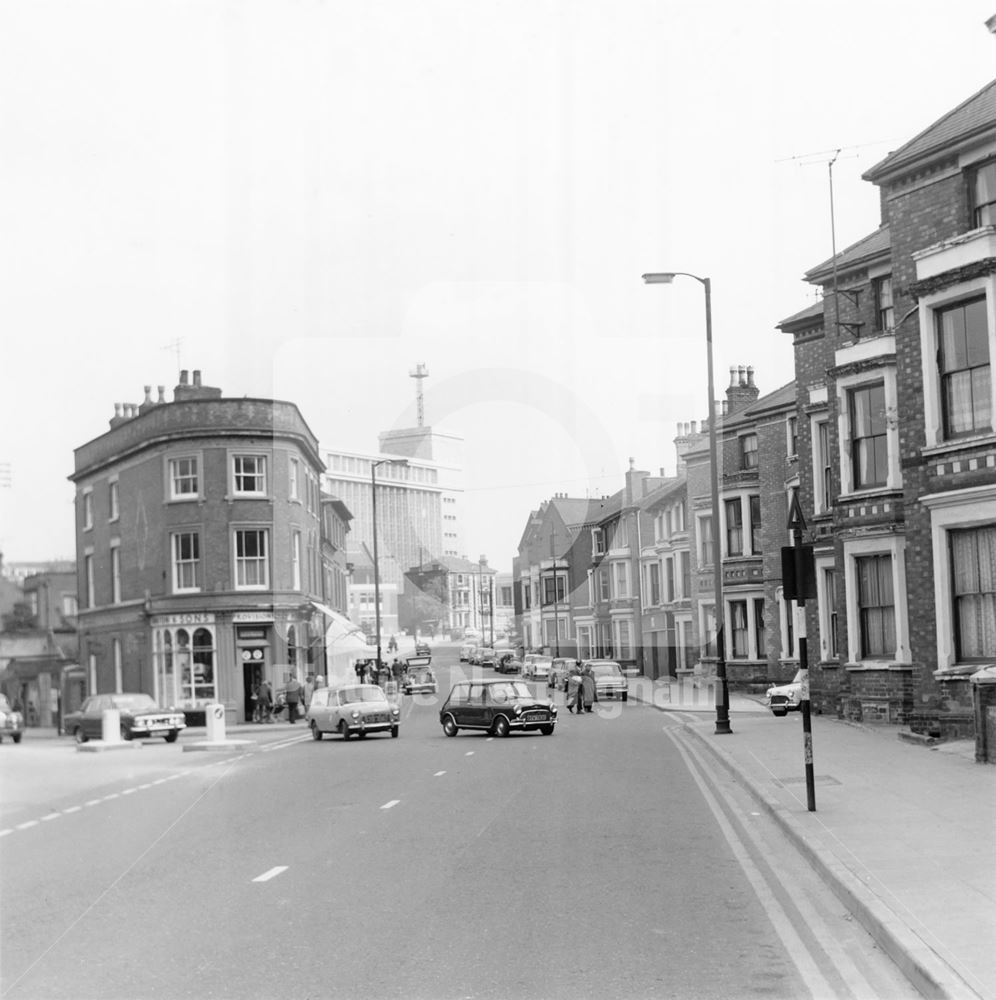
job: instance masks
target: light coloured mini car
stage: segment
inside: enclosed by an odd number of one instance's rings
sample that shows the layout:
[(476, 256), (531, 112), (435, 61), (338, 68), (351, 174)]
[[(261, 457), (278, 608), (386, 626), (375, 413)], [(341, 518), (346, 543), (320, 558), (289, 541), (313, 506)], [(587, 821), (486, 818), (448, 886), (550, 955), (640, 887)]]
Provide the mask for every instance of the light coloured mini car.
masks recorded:
[(785, 716), (788, 711), (796, 711), (801, 710), (802, 698), (802, 683), (805, 675), (803, 670), (798, 670), (790, 683), (782, 685), (775, 685), (767, 688), (765, 703), (775, 716)]
[(390, 701), (382, 688), (376, 685), (351, 683), (328, 688), (319, 688), (314, 691), (307, 712), (306, 721), (310, 728), (314, 740), (321, 740), (326, 733), (337, 734), (348, 740), (355, 734), (362, 739), (370, 733), (389, 732), (394, 739), (400, 735), (400, 708)]
[(532, 680), (548, 678), (551, 669), (552, 659), (538, 654), (529, 653), (525, 655), (522, 661), (522, 674), (523, 678)]

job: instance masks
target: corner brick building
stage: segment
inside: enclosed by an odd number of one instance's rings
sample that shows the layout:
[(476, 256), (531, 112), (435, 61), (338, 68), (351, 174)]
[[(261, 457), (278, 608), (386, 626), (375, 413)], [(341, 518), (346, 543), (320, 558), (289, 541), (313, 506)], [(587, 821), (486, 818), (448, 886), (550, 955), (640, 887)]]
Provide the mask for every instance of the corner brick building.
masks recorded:
[(882, 221), (874, 232), (808, 272), (805, 278), (823, 289), (823, 303), (783, 321), (780, 328), (793, 337), (798, 393), (801, 500), (816, 549), (818, 601), (809, 607), (809, 634), (819, 636), (812, 688), (816, 706), (850, 718), (908, 724), (920, 732), (967, 735), (974, 729), (970, 675), (996, 658), (996, 406), (991, 368), (996, 351), (996, 80), (885, 158), (863, 176), (881, 191)]
[(223, 702), (229, 722), (252, 719), (251, 687), (265, 677), (278, 691), (291, 677), (325, 673), (323, 608), (344, 613), (346, 606), (345, 540), (351, 514), (340, 501), (320, 492), (322, 466), (317, 441), (294, 404), (275, 400), (223, 397), (221, 390), (202, 385), (199, 371), (182, 373), (169, 403), (161, 386), (155, 402), (148, 386), (142, 405), (118, 404), (109, 430), (75, 450), (76, 517), (79, 649), (90, 692), (139, 690), (153, 695), (160, 704), (182, 707), (195, 722), (207, 703)]

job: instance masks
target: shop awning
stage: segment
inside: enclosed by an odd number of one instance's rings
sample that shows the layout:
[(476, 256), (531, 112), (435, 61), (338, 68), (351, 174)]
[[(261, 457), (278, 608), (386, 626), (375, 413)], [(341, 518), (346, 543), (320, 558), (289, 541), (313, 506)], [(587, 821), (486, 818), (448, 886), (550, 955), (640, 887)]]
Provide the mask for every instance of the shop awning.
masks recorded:
[(365, 635), (362, 629), (342, 614), (316, 601), (311, 601), (312, 605), (327, 618), (325, 638), (326, 646), (340, 645), (346, 644), (346, 640), (351, 640), (353, 645), (367, 646)]

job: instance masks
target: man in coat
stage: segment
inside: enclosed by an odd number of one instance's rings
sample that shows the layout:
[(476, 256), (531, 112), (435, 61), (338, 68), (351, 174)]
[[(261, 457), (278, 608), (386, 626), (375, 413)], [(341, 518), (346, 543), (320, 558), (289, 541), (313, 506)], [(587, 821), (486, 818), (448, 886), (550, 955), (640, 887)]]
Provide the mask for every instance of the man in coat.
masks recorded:
[(298, 708), (298, 704), (301, 700), (303, 695), (303, 689), (296, 677), (292, 676), (285, 689), (285, 700), (287, 704), (288, 715), (290, 723), (295, 723), (297, 719)]

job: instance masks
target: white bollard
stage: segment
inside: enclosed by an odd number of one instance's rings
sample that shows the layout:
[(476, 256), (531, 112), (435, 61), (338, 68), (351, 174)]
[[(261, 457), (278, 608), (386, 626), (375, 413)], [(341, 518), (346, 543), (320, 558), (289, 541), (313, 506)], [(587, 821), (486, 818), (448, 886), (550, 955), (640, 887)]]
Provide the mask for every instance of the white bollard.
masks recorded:
[(226, 737), (225, 732), (225, 709), (223, 704), (208, 704), (205, 709), (206, 720), (207, 738), (208, 742), (220, 742), (225, 741)]
[(120, 723), (120, 710), (116, 709), (104, 709), (102, 712), (102, 741), (109, 743), (117, 743), (122, 742)]

